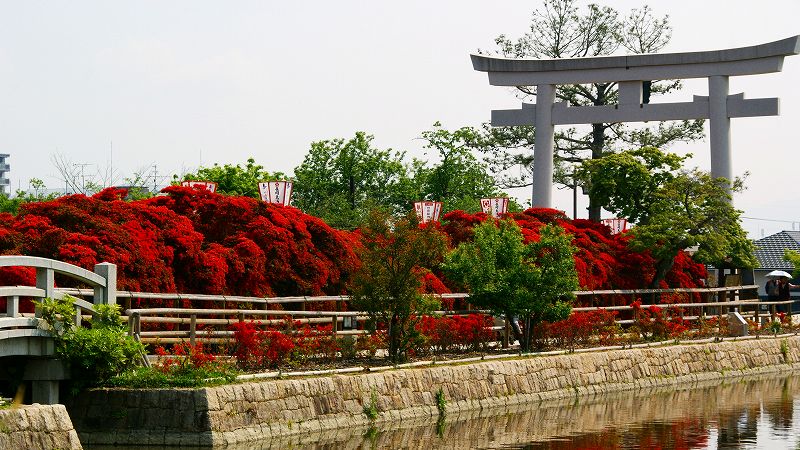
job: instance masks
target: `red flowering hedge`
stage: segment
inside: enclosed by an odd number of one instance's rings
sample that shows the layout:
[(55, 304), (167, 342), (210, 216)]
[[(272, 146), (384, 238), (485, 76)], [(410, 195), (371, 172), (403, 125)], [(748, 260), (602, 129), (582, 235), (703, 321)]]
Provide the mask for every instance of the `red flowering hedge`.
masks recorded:
[[(267, 204), (251, 198), (219, 195), (202, 190), (174, 186), (164, 189), (165, 196), (130, 202), (123, 201), (125, 190), (109, 188), (91, 197), (72, 195), (50, 201), (24, 204), (18, 215), (0, 214), (0, 253), (33, 255), (65, 261), (91, 270), (96, 263), (107, 261), (117, 264), (119, 290), (270, 296), (341, 294), (358, 263), (354, 250), (360, 234), (333, 229), (321, 220), (303, 213), (296, 208)], [(556, 223), (574, 236), (573, 241), (579, 250), (575, 258), (581, 286), (585, 289), (622, 289), (641, 288), (654, 272), (654, 260), (649, 254), (629, 251), (625, 235), (611, 235), (608, 227), (585, 220), (570, 220), (560, 211), (539, 208), (509, 215), (520, 225), (526, 241), (537, 241), (539, 228), (545, 223)], [(436, 227), (448, 235), (452, 247), (471, 238), (473, 226), (487, 219), (484, 213), (470, 214), (454, 210)], [(681, 253), (664, 283), (664, 287), (695, 287), (706, 274), (704, 267)], [(435, 267), (420, 268), (425, 293), (441, 293), (461, 289), (445, 280)], [(35, 284), (34, 270), (3, 268), (0, 272), (0, 281), (7, 284)], [(59, 286), (70, 286), (70, 280), (57, 278)]]
[(471, 350), (475, 351), (486, 350), (491, 342), (495, 342), (495, 333), (491, 328), (493, 324), (493, 317), (477, 314), (471, 314), (467, 316), (446, 316), (442, 317), (428, 316), (422, 317), (417, 327), (418, 331), (424, 335), (430, 348), (433, 352), (440, 353), (456, 350)]
[[(333, 229), (319, 219), (308, 215), (295, 208), (267, 204), (250, 198), (225, 196), (184, 187), (169, 187), (163, 191), (168, 195), (145, 200), (129, 202), (123, 201), (125, 190), (109, 188), (91, 197), (80, 195), (65, 196), (51, 201), (23, 205), (18, 215), (0, 214), (0, 253), (38, 256), (60, 260), (92, 270), (95, 264), (105, 261), (118, 265), (118, 286), (120, 290), (271, 296), (340, 294), (357, 262), (353, 249), (355, 242), (350, 233)], [(13, 268), (0, 271), (1, 281), (7, 284), (35, 284), (34, 270)], [(71, 286), (70, 280), (57, 278), (59, 286)]]

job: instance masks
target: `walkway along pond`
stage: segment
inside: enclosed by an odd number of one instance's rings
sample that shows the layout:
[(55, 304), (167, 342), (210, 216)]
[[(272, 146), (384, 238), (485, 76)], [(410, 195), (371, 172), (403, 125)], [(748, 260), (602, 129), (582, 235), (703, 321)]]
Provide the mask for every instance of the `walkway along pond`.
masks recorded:
[(67, 407), (83, 445), (179, 445), (212, 446), (259, 441), (328, 430), (378, 428), (422, 420), (435, 422), (440, 413), (437, 394), (444, 397), (447, 413), (504, 408), (566, 398), (584, 398), (598, 394), (656, 388), (678, 388), (690, 384), (748, 376), (800, 372), (800, 336), (779, 337), (568, 354), (556, 356), (533, 356), (507, 360), (495, 360), (462, 365), (409, 368), (354, 375), (339, 375), (297, 379), (280, 379), (198, 389), (163, 389), (145, 390), (97, 389), (84, 393)]

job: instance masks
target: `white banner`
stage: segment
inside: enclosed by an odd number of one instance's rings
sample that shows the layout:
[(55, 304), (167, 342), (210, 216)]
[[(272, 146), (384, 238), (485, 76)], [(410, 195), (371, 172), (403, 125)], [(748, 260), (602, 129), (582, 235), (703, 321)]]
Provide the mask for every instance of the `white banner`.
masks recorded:
[(214, 193), (217, 188), (217, 183), (208, 181), (182, 181), (180, 186), (193, 188), (197, 187), (201, 187), (210, 192)]
[(610, 218), (608, 219), (602, 219), (601, 222), (602, 223), (610, 228), (612, 234), (618, 234), (623, 232), (627, 230), (627, 220), (620, 218)]
[(481, 206), (482, 212), (492, 216), (492, 217), (497, 218), (501, 215), (507, 213), (508, 207), (509, 198), (486, 198), (481, 200)]
[(438, 221), (441, 212), (442, 206), (442, 202), (431, 202), (428, 201), (424, 202), (415, 202), (414, 206), (417, 216), (422, 223), (426, 223), (432, 221)]
[(269, 182), (262, 182), (258, 184), (261, 200), (268, 203), (277, 204), (281, 204), (287, 207), (290, 203), (292, 190), (293, 188), (293, 183), (289, 181), (271, 181)]

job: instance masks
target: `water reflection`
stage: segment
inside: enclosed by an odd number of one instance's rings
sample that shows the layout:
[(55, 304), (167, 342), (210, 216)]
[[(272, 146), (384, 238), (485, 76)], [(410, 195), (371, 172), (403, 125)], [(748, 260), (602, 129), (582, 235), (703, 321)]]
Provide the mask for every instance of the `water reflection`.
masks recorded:
[(371, 429), (344, 429), (234, 446), (224, 450), (259, 450), (275, 448), (347, 449), (400, 448), (412, 449), (453, 448), (566, 449), (582, 448), (591, 449), (679, 449), (702, 448), (723, 449), (746, 448), (768, 449), (799, 448), (800, 424), (794, 417), (800, 413), (800, 377), (740, 380), (726, 383), (706, 383), (674, 390), (666, 388), (523, 405), (501, 409), (452, 413), (443, 422), (428, 418), (381, 425)]

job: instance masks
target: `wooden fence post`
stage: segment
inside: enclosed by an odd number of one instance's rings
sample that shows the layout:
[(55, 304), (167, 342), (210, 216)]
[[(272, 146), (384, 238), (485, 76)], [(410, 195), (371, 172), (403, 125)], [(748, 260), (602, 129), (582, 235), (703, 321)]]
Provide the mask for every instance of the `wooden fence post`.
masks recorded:
[(197, 315), (193, 313), (190, 317), (190, 331), (189, 335), (190, 339), (190, 345), (194, 346), (195, 345), (196, 335), (196, 331)]
[(135, 337), (141, 333), (141, 316), (139, 312), (135, 312), (130, 316), (129, 323), (129, 334), (131, 337)]
[(760, 320), (759, 319), (759, 315), (761, 307), (762, 306), (758, 303), (756, 303), (754, 311), (754, 320), (759, 328), (761, 328)]

